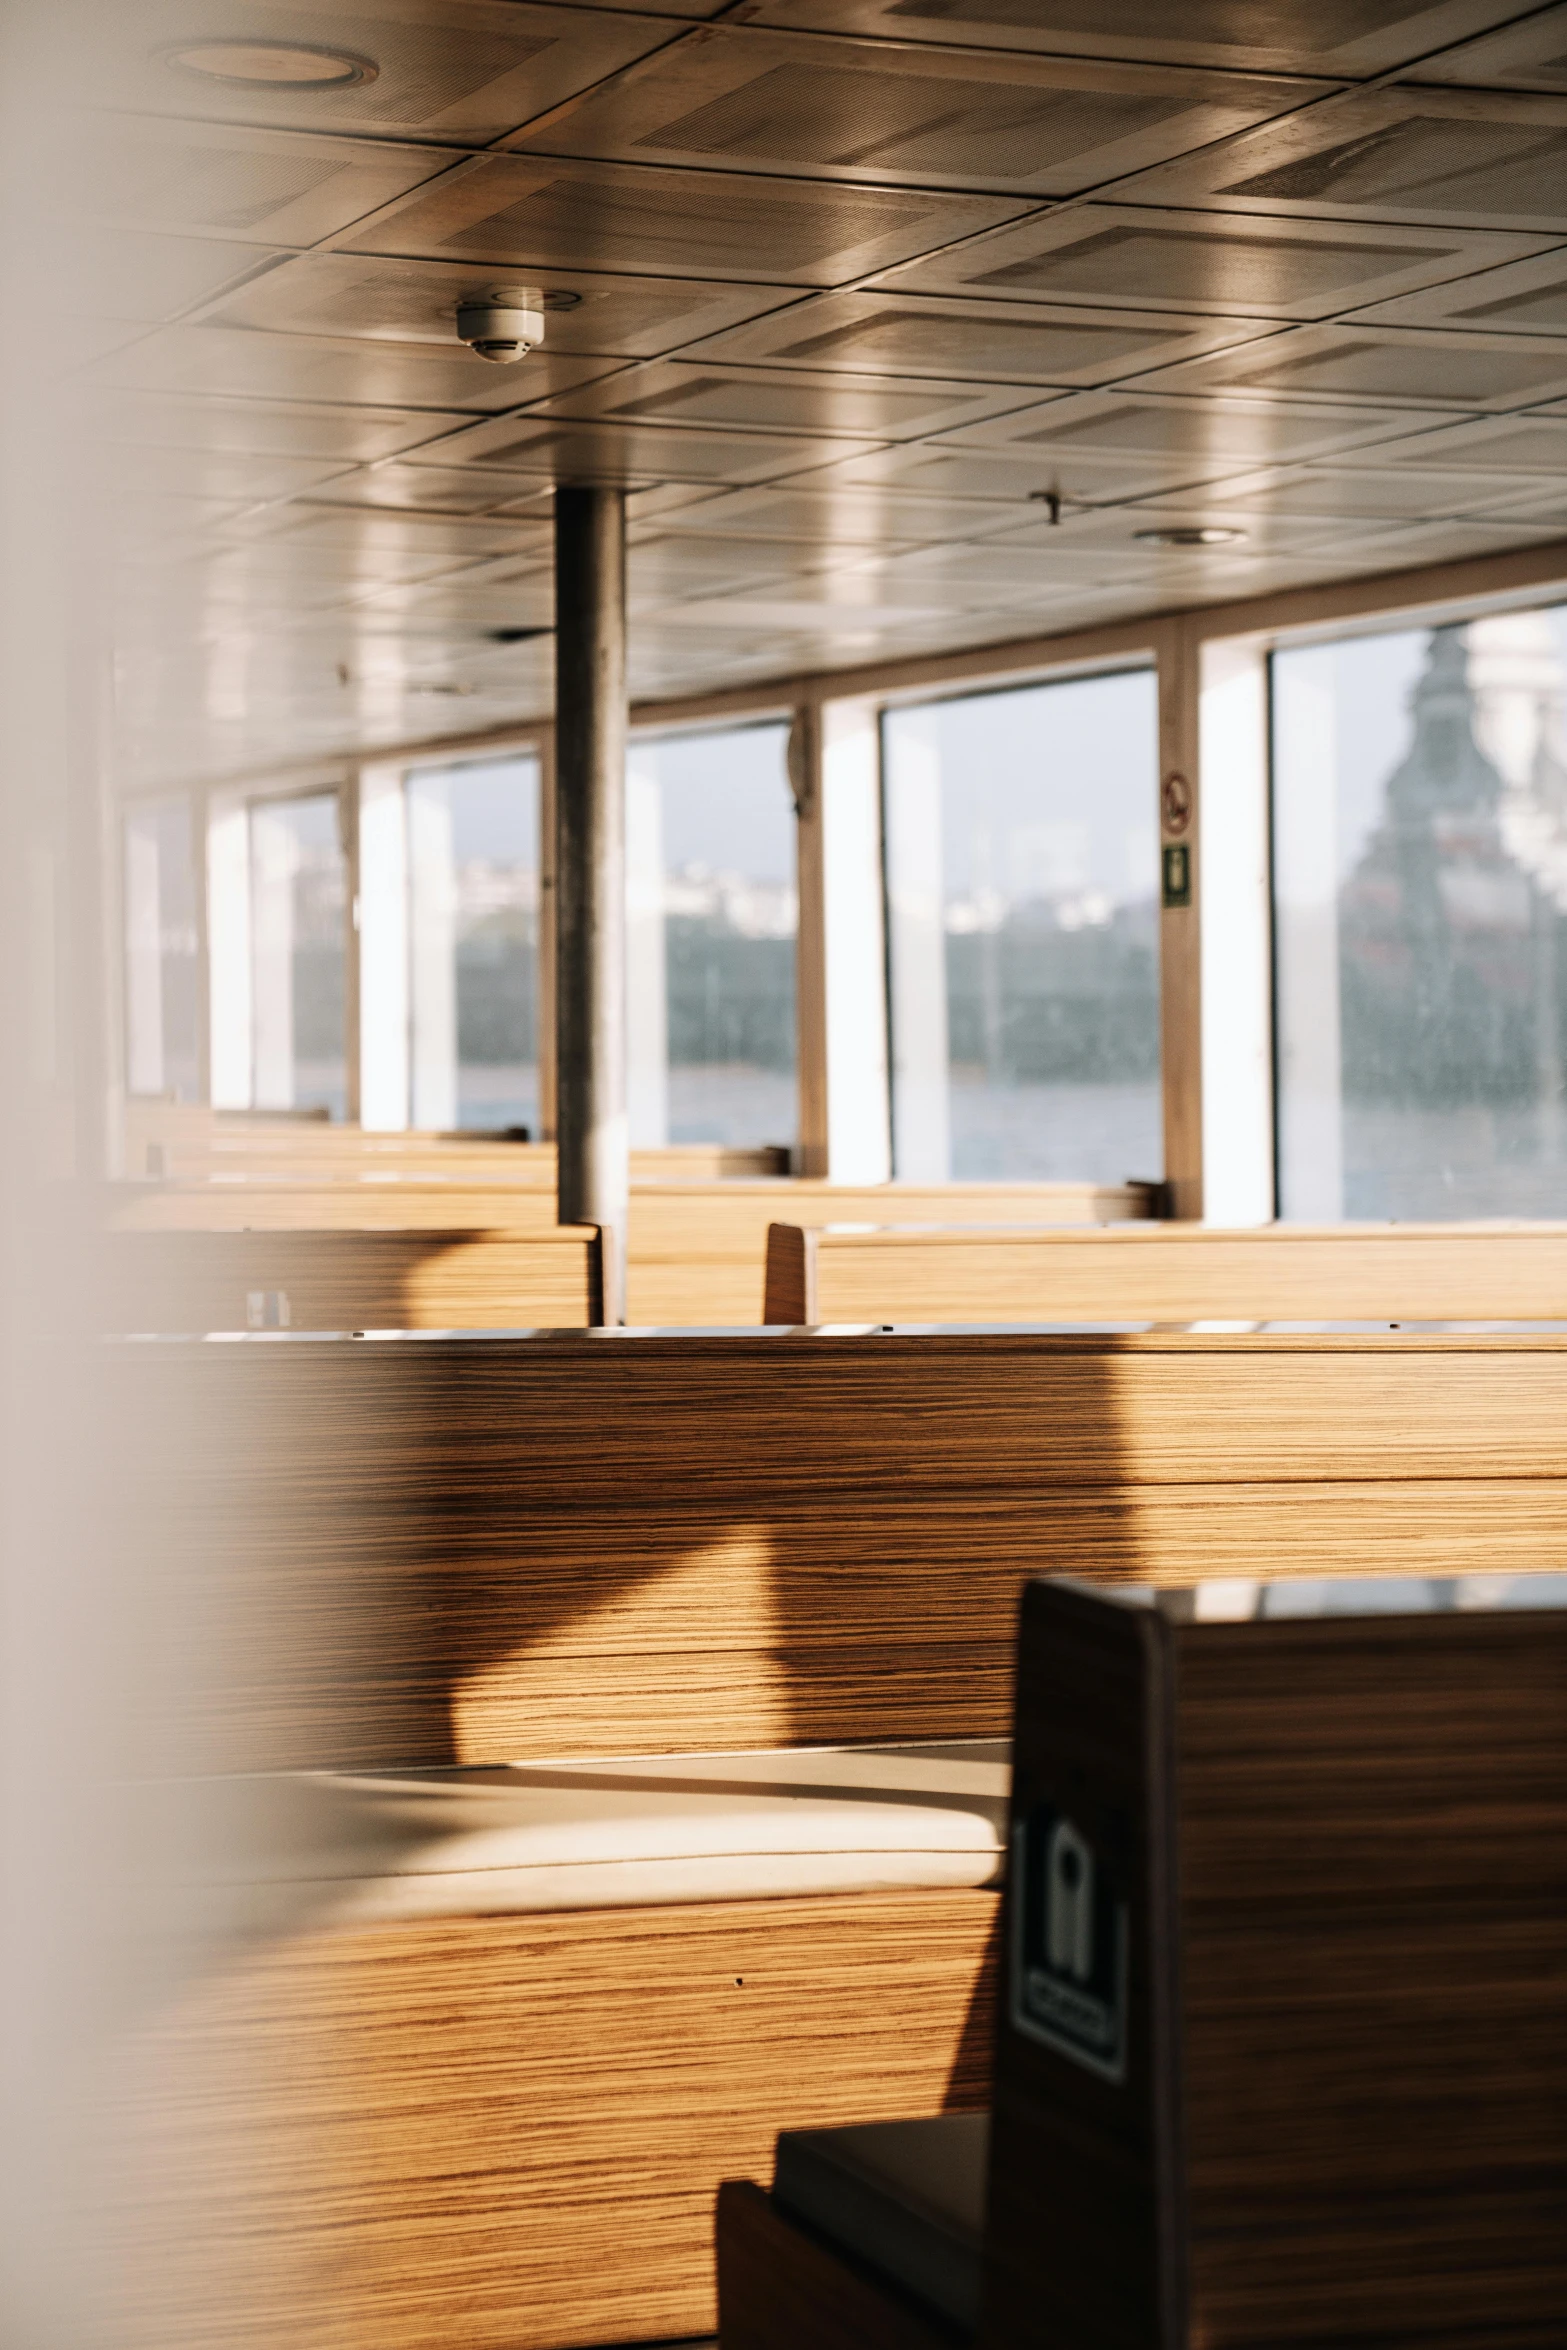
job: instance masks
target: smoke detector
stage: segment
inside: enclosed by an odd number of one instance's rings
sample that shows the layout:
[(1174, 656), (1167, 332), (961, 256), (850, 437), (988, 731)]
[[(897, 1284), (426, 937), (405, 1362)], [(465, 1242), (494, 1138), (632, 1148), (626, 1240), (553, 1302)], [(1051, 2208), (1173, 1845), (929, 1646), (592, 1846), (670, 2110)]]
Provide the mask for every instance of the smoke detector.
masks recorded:
[(456, 317), (458, 338), (479, 357), (496, 364), (516, 363), (544, 338), (543, 296), (537, 287), (497, 287), (463, 297), (458, 303)]

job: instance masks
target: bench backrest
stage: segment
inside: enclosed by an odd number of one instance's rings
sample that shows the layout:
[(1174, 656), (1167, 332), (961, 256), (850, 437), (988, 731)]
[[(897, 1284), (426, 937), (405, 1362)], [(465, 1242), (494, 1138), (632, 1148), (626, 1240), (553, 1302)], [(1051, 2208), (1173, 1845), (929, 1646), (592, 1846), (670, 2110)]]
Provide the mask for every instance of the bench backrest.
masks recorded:
[[(1146, 1186), (995, 1184), (855, 1187), (784, 1178), (775, 1180), (633, 1183), (629, 1235), (629, 1319), (640, 1326), (756, 1325), (762, 1296), (768, 1228), (782, 1217), (799, 1224), (885, 1219), (889, 1213), (921, 1220), (960, 1217), (967, 1222), (1086, 1221), (1146, 1213), (1150, 1195)], [(289, 1178), (237, 1173), (207, 1180), (111, 1186), (110, 1220), (121, 1228), (176, 1229), (554, 1229), (553, 1185), (402, 1171), (394, 1166), (330, 1177)]]
[(422, 1329), (515, 1329), (583, 1327), (601, 1318), (600, 1243), (594, 1227), (556, 1227), (545, 1230), (359, 1231), (126, 1231), (106, 1235), (103, 1296), (109, 1329), (173, 1332), (289, 1327), (309, 1330)]
[[(1567, 1556), (1567, 1339), (1553, 1337), (933, 1335), (780, 1339), (755, 1334), (250, 1340), (123, 1345), (124, 1413), (149, 1549), (127, 1584), (148, 1634), (147, 1768), (294, 1768), (1006, 1733), (1018, 1595), (1029, 1575), (1070, 1573), (1169, 1582), (1268, 1574), (1520, 1572)], [(215, 1623), (210, 1683), (193, 1696), (159, 1675), (196, 1616)]]
[(1196, 1225), (1120, 1225), (1090, 1232), (1055, 1229), (984, 1230), (944, 1226), (808, 1230), (779, 1223), (769, 1231), (763, 1316), (771, 1324), (942, 1323), (1074, 1320), (1405, 1321), (1567, 1319), (1567, 1224), (1434, 1226), (1398, 1225), (1217, 1229)]

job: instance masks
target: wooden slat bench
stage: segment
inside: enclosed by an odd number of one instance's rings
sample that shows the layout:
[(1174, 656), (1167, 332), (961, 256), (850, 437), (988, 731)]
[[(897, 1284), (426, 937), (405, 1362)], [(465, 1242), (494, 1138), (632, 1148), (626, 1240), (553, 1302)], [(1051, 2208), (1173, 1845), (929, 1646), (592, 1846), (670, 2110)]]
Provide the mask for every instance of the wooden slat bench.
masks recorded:
[[(634, 1336), (179, 1339), (112, 1346), (131, 1463), (125, 1633), (145, 1662), (124, 1747), (138, 1777), (503, 1768), (523, 1760), (1002, 1735), (1008, 1725), (1015, 1612), (1029, 1574), (1070, 1572), (1161, 1583), (1293, 1573), (1525, 1571), (1567, 1558), (1567, 1337), (1161, 1333), (1145, 1335)], [(275, 2325), (161, 2324), (158, 2343), (523, 2349), (704, 2330), (714, 2314), (708, 2241), (676, 2183), (759, 2169), (769, 2128), (974, 2104), (996, 1896), (977, 1887), (707, 1904), (701, 1922), (668, 1908), (316, 1921), (213, 1963), (134, 2049), (127, 2109), (157, 2112), (157, 2174), (189, 2189), (200, 2248), (260, 2246), (283, 2299)], [(221, 2129), (256, 2114), (251, 2169), (222, 2160)], [(169, 2230), (146, 2223), (148, 2258), (174, 2276)]]
[(1218, 1228), (1171, 1224), (1113, 1224), (1091, 1232), (1048, 1228), (985, 1229), (952, 1221), (941, 1225), (806, 1229), (800, 1221), (774, 1224), (768, 1234), (763, 1321), (769, 1324), (841, 1324), (1243, 1320), (1428, 1321), (1567, 1319), (1567, 1223)]
[(552, 1227), (538, 1230), (344, 1231), (124, 1231), (104, 1235), (106, 1327), (122, 1331), (221, 1331), (275, 1327), (311, 1330), (581, 1328), (602, 1319), (598, 1233), (594, 1227)]
[[(969, 1223), (1082, 1222), (1145, 1214), (1152, 1196), (1148, 1187), (1075, 1185), (841, 1186), (783, 1178), (775, 1181), (635, 1182), (631, 1193), (628, 1272), (629, 1320), (643, 1326), (756, 1326), (769, 1226), (782, 1218), (794, 1223), (961, 1217)], [(118, 1228), (174, 1230), (309, 1229), (355, 1230), (511, 1228), (539, 1232), (554, 1228), (555, 1196), (552, 1184), (405, 1172), (396, 1168), (288, 1177), (243, 1172), (165, 1183), (111, 1185), (107, 1219)]]

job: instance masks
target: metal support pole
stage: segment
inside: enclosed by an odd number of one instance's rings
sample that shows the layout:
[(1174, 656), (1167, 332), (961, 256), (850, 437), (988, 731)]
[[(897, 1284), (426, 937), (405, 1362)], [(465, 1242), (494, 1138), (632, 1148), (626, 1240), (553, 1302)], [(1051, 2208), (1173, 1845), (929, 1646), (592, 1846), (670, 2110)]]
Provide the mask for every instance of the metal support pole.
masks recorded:
[(596, 1224), (602, 1236), (601, 1324), (618, 1325), (625, 1321), (627, 1216), (625, 786), (627, 719), (625, 589), (625, 498), (619, 489), (563, 487), (556, 491), (556, 975), (558, 1210), (560, 1222)]

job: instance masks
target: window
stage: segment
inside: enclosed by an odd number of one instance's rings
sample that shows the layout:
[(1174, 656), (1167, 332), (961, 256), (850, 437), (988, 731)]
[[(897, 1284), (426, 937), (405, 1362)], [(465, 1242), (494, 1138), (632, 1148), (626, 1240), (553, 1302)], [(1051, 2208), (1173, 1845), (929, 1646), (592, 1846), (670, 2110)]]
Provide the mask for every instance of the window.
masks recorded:
[(340, 799), (335, 792), (253, 803), (249, 810), (251, 970), (251, 1106), (261, 1109), (324, 1109), (342, 1119), (347, 1107), (346, 1032), (347, 875), (339, 827)]
[(787, 727), (771, 724), (709, 734), (634, 741), (627, 775), (627, 846), (630, 1136), (634, 1147), (703, 1142), (740, 1147), (793, 1143), (796, 1134), (795, 941), (797, 922), (794, 819), (786, 767)]
[(411, 773), (407, 779), (411, 1041), (410, 1114), (416, 1128), (539, 1129), (538, 1015), (539, 771), (533, 757), (514, 758)]
[(135, 810), (125, 822), (126, 1080), (130, 1094), (196, 1101), (201, 1091), (197, 887), (191, 807), (186, 800), (168, 800)]
[(1308, 1220), (1567, 1214), (1564, 1059), (1567, 1055), (1567, 740), (1567, 612), (1505, 614), (1462, 625), (1369, 636), (1274, 655), (1274, 827), (1280, 1213)]
[(1158, 976), (1157, 707), (1153, 673), (1140, 671), (970, 697), (887, 713), (884, 722), (884, 828), (895, 1175), (905, 1178), (1157, 1179), (1162, 1167)]

